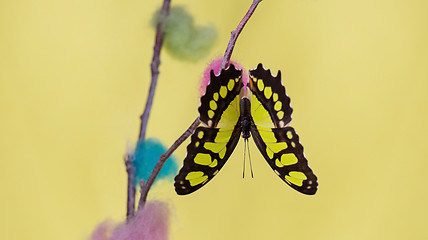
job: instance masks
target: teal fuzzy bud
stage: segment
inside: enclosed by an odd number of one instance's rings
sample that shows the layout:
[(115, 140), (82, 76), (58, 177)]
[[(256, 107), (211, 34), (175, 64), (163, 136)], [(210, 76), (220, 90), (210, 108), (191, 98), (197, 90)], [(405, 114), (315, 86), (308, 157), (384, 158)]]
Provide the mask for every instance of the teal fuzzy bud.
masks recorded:
[[(133, 155), (132, 156), (135, 169), (135, 184), (137, 185), (142, 179), (147, 180), (158, 161), (161, 155), (166, 152), (167, 148), (158, 140), (154, 138), (150, 138), (143, 141), (139, 141)], [(163, 179), (172, 180), (175, 175), (178, 171), (178, 165), (172, 155), (166, 161), (158, 175), (156, 180)]]

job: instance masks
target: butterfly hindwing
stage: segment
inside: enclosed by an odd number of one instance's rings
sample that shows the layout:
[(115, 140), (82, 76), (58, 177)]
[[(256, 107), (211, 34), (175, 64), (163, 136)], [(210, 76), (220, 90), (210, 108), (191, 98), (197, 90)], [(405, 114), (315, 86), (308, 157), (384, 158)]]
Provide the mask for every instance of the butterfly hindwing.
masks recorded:
[(317, 189), (317, 178), (309, 167), (303, 151), (303, 147), (299, 141), (299, 137), (292, 127), (278, 128), (274, 128), (270, 129), (266, 128), (258, 128), (254, 125), (251, 129), (252, 136), (258, 148), (274, 172), (284, 181), (293, 188), (298, 191), (305, 194), (312, 195), (316, 193)]
[(292, 127), (285, 127), (291, 120), (292, 109), (290, 105), (290, 98), (285, 94), (285, 89), (281, 82), (281, 78), (280, 71), (276, 77), (271, 75), (270, 70), (265, 70), (261, 64), (254, 70), (250, 70), (250, 88), (253, 94), (252, 101), (252, 112), (253, 120), (251, 130), (251, 134), (258, 148), (270, 166), (279, 177), (294, 189), (302, 193), (311, 195), (316, 193), (318, 184), (317, 179), (310, 168), (304, 154), (303, 147), (299, 141), (299, 137)]
[(183, 165), (179, 173), (175, 178), (175, 187), (176, 191), (179, 195), (183, 195), (191, 193), (197, 190), (209, 181), (218, 173), (232, 153), (240, 137), (240, 129), (238, 125), (232, 131), (230, 130), (222, 131), (221, 129), (215, 128), (198, 127), (195, 131), (191, 138), (191, 142), (187, 148), (187, 154), (184, 160)]

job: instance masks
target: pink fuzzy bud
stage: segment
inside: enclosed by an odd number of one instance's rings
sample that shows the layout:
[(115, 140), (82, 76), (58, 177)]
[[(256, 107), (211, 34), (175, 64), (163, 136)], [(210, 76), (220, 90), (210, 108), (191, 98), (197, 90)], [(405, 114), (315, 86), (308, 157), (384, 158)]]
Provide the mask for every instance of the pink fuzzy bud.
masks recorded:
[[(205, 94), (206, 88), (207, 86), (210, 82), (210, 74), (211, 70), (213, 70), (215, 75), (218, 75), (220, 71), (222, 61), (223, 57), (219, 57), (219, 58), (214, 59), (208, 66), (205, 70), (203, 76), (200, 87), (200, 94), (201, 96)], [(234, 65), (236, 69), (241, 70), (243, 70), (243, 78), (244, 88), (245, 90), (247, 85), (248, 79), (248, 74), (246, 70), (238, 63), (234, 61), (229, 61), (231, 62), (229, 63)]]
[(151, 201), (146, 203), (145, 207), (137, 211), (135, 216), (128, 222), (124, 222), (116, 225), (110, 221), (106, 221), (100, 224), (91, 235), (91, 240), (164, 240), (168, 239), (169, 233), (170, 213), (168, 205), (166, 203), (159, 201)]

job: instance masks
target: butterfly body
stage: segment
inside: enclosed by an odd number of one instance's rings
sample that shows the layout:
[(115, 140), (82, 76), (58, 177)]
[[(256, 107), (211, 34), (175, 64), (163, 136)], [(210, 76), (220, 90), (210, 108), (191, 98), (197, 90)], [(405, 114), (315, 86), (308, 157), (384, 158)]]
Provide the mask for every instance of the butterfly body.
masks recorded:
[(247, 139), (252, 135), (250, 134), (251, 130), (251, 124), (253, 120), (252, 119), (250, 111), (251, 109), (251, 103), (249, 99), (245, 97), (243, 97), (240, 101), (240, 111), (241, 115), (239, 120), (238, 123), (241, 124), (241, 128), (242, 136), (244, 139)]
[(241, 136), (247, 141), (252, 137), (257, 147), (272, 169), (280, 178), (294, 189), (302, 193), (310, 195), (317, 193), (317, 178), (309, 167), (297, 134), (293, 128), (288, 125), (291, 120), (292, 109), (290, 105), (290, 98), (286, 95), (284, 86), (282, 85), (280, 72), (274, 77), (269, 70), (265, 70), (260, 63), (257, 68), (250, 71), (250, 80), (245, 89), (242, 79), (242, 71), (237, 69), (232, 65), (218, 75), (211, 72), (211, 81), (207, 87), (205, 95), (201, 97), (201, 105), (198, 110), (202, 125), (196, 129), (187, 148), (187, 154), (183, 162), (183, 166), (175, 179), (175, 190), (180, 195), (190, 194), (202, 187), (220, 171), (234, 150)]

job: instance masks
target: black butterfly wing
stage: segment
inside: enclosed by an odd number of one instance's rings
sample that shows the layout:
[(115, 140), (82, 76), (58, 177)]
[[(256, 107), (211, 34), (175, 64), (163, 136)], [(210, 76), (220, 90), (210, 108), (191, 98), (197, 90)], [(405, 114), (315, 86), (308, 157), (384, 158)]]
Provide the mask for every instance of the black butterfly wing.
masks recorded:
[[(212, 70), (210, 73), (210, 82), (207, 87), (205, 94), (201, 98), (201, 104), (199, 108), (198, 107), (200, 121), (209, 127), (216, 127), (222, 117), (224, 112), (239, 93), (243, 85), (242, 82), (242, 70), (237, 70), (232, 63), (226, 70), (221, 70), (220, 74), (217, 77)], [(236, 122), (232, 123), (235, 124)]]
[(230, 130), (222, 131), (221, 129), (215, 128), (198, 127), (195, 131), (191, 138), (191, 142), (187, 148), (187, 154), (183, 162), (183, 166), (175, 178), (175, 184), (174, 184), (177, 194), (182, 195), (190, 194), (203, 186), (217, 174), (224, 165), (232, 153), (238, 142), (241, 130), (238, 124), (231, 132)]
[(286, 93), (285, 88), (282, 84), (281, 79), (281, 73), (279, 70), (277, 76), (273, 76), (270, 71), (264, 69), (261, 63), (259, 63), (256, 69), (250, 70), (250, 78), (249, 85), (252, 92), (257, 98), (258, 100), (267, 111), (269, 114), (272, 122), (274, 123), (275, 127), (285, 127), (291, 120), (292, 109), (290, 105), (290, 99)]
[(217, 76), (211, 70), (210, 82), (207, 87), (206, 92), (201, 98), (201, 104), (199, 108), (199, 118), (205, 126), (201, 126), (197, 128), (191, 137), (191, 141), (187, 148), (187, 154), (183, 162), (183, 165), (175, 179), (174, 187), (178, 195), (183, 195), (191, 193), (202, 187), (216, 175), (224, 165), (232, 153), (237, 144), (240, 137), (241, 130), (241, 126), (237, 124), (239, 117), (239, 93), (243, 85), (241, 77), (242, 71), (237, 69), (231, 64), (229, 68), (223, 71)]
[(286, 95), (284, 86), (282, 85), (280, 71), (276, 77), (272, 76), (269, 70), (265, 70), (261, 64), (254, 70), (250, 70), (250, 88), (253, 94), (252, 99), (252, 114), (253, 120), (251, 129), (251, 133), (256, 144), (263, 156), (274, 171), (279, 177), (294, 189), (302, 193), (311, 195), (316, 193), (318, 184), (317, 179), (310, 168), (304, 154), (303, 147), (299, 141), (299, 137), (292, 127), (286, 126), (291, 120), (292, 109), (290, 105), (290, 98)]
[(304, 154), (303, 147), (299, 141), (299, 137), (292, 127), (266, 129), (260, 128), (259, 129), (254, 125), (251, 129), (251, 133), (256, 144), (261, 153), (275, 173), (284, 181), (294, 189), (305, 194), (312, 195), (316, 193), (318, 184), (317, 179), (310, 168)]

